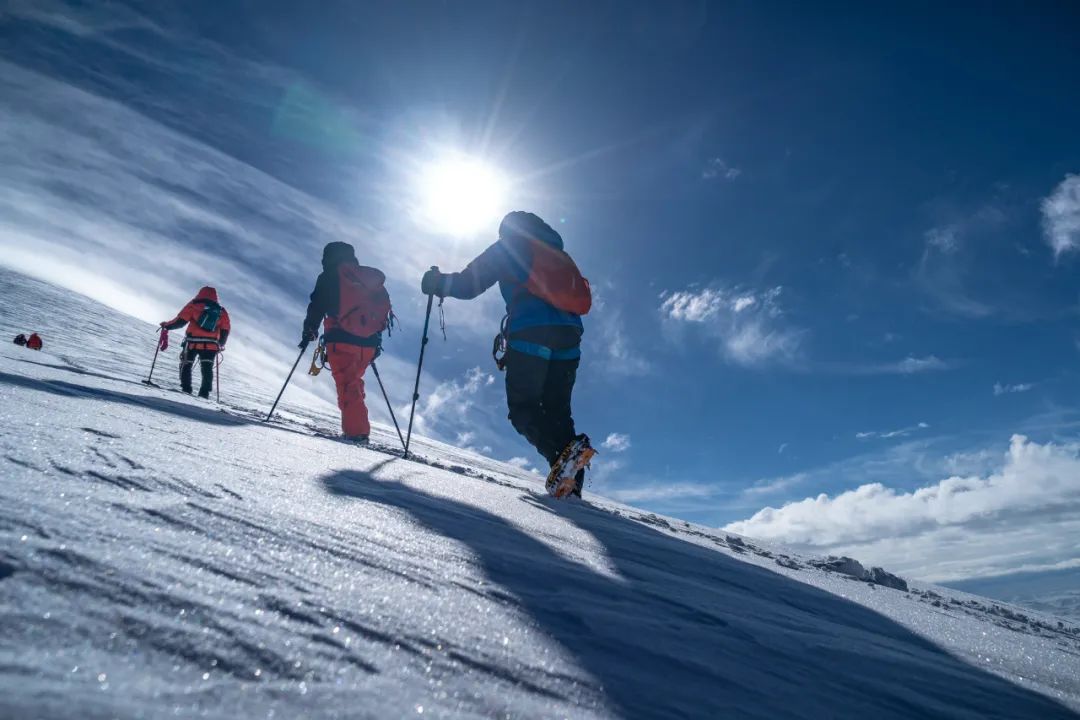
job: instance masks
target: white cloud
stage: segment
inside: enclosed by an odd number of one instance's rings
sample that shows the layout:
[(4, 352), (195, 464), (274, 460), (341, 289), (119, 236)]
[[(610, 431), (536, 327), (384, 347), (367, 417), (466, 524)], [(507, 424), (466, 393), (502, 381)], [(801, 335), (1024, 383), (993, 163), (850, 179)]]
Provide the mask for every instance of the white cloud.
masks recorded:
[[(481, 391), (493, 384), (494, 377), (477, 366), (466, 372), (462, 378), (439, 382), (432, 390), (421, 393), (421, 399), (417, 405), (414, 425), (416, 432), (438, 439), (447, 439), (462, 448), (476, 451), (491, 450), (485, 445), (478, 448), (475, 444), (479, 436), (476, 430), (489, 427), (491, 423), (486, 418), (482, 422), (477, 420), (474, 411), (481, 410), (490, 413), (489, 402), (478, 407), (477, 398)], [(467, 421), (473, 429), (462, 431), (460, 426)], [(409, 404), (400, 407), (407, 418)]]
[(531, 461), (525, 457), (517, 456), (518, 457), (513, 457), (507, 460), (506, 464), (522, 469), (526, 469), (531, 463)]
[(721, 179), (729, 181), (733, 181), (739, 177), (742, 173), (741, 169), (736, 167), (731, 166), (719, 157), (713, 157), (707, 161), (705, 166), (702, 171), (702, 179), (707, 180)]
[(1007, 384), (995, 383), (993, 387), (993, 393), (996, 397), (1004, 394), (1021, 393), (1027, 392), (1034, 388), (1034, 383)]
[(889, 431), (869, 431), (857, 432), (854, 436), (858, 439), (871, 439), (875, 438), (888, 439), (907, 436), (913, 433), (931, 427), (925, 422), (920, 422), (915, 425), (901, 428)]
[[(722, 291), (710, 289), (705, 289), (699, 292), (685, 291), (672, 293), (664, 298), (660, 309), (673, 320), (701, 323), (717, 315), (729, 302)], [(733, 309), (736, 301), (730, 303)]]
[(781, 443), (779, 447), (778, 446), (777, 454), (783, 454), (789, 445), (789, 443)]
[(1022, 565), (1054, 563), (1073, 555), (1080, 544), (1080, 444), (1037, 444), (1017, 434), (994, 470), (986, 475), (954, 476), (912, 491), (902, 491), (874, 482), (834, 496), (823, 494), (775, 508), (765, 508), (746, 520), (730, 524), (724, 529), (753, 537), (792, 544), (813, 551), (843, 553), (934, 581), (1006, 572)]
[(662, 293), (660, 311), (667, 319), (691, 326), (702, 327), (705, 333), (718, 338), (723, 355), (731, 362), (745, 366), (752, 366), (774, 361), (793, 361), (799, 354), (804, 331), (787, 325), (784, 320), (780, 300), (782, 288), (778, 286), (764, 291), (750, 291), (738, 288), (710, 288)]
[(1047, 242), (1053, 250), (1055, 258), (1080, 248), (1080, 175), (1069, 174), (1056, 188), (1053, 193), (1042, 201), (1043, 230)]
[(733, 310), (737, 313), (754, 306), (758, 300), (753, 296), (744, 296), (736, 299), (733, 305)]
[(624, 452), (631, 447), (631, 440), (628, 434), (614, 432), (609, 434), (601, 444), (601, 447), (615, 453), (619, 453)]

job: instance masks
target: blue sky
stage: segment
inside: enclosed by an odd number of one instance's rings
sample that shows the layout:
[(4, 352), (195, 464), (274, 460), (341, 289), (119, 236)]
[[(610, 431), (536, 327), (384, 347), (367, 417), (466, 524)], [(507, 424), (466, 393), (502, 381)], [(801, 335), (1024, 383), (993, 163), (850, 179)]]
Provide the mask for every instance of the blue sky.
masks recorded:
[[(397, 397), (406, 398), (422, 311), (418, 274), (431, 263), (455, 270), (493, 239), (498, 219), (469, 236), (449, 236), (417, 214), (417, 180), (432, 157), (457, 151), (482, 158), (511, 180), (503, 210), (529, 209), (556, 223), (599, 296), (588, 326), (576, 400), (578, 426), (607, 444), (594, 472), (596, 491), (683, 518), (831, 551), (854, 548), (931, 578), (962, 577), (1073, 562), (1080, 534), (1079, 422), (1080, 305), (1075, 254), (1080, 240), (1080, 116), (1077, 10), (1063, 3), (1004, 4), (992, 13), (924, 4), (854, 9), (838, 3), (321, 3), (317, 12), (294, 3), (113, 3), (102, 7), (27, 0), (0, 12), (5, 121), (0, 142), (4, 264), (83, 291), (146, 320), (161, 319), (205, 281), (217, 284), (237, 322), (237, 353), (273, 387), (284, 373), (324, 242), (344, 238), (386, 272), (404, 328), (390, 343), (386, 374)], [(501, 383), (488, 354), (501, 310), (494, 293), (475, 304), (447, 301), (448, 340), (433, 343), (421, 412), (423, 431), (528, 465), (537, 459), (506, 423)], [(961, 495), (994, 500), (962, 517), (943, 518), (905, 495), (955, 476), (985, 481)], [(849, 526), (863, 496), (896, 512), (855, 533)], [(964, 561), (950, 568), (927, 564), (945, 546)], [(834, 523), (807, 536), (802, 511)], [(821, 494), (854, 505), (843, 512), (813, 504)], [(892, 496), (846, 494), (876, 482)], [(998, 490), (1016, 475), (1025, 500)], [(1041, 535), (1032, 531), (1034, 511), (1044, 510)], [(302, 386), (326, 398), (328, 386)]]

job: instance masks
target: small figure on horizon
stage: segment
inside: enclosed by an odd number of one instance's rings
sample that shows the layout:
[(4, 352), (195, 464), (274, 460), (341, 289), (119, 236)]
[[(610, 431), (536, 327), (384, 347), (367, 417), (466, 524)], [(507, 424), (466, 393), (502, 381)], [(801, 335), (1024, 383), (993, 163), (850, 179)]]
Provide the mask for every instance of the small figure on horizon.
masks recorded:
[(323, 248), (322, 271), (311, 294), (302, 332), (301, 348), (319, 339), (319, 324), (323, 324), (323, 335), (318, 353), (324, 355), (335, 382), (344, 439), (361, 444), (367, 444), (371, 430), (368, 412), (365, 402), (364, 374), (381, 351), (382, 332), (391, 326), (393, 315), (390, 297), (384, 286), (385, 276), (381, 270), (359, 264), (352, 245), (342, 242), (330, 242)]
[(201, 372), (201, 384), (198, 394), (200, 398), (208, 398), (213, 387), (214, 365), (219, 353), (224, 350), (231, 330), (229, 314), (219, 303), (216, 289), (205, 285), (192, 300), (185, 305), (174, 319), (160, 323), (160, 327), (167, 331), (178, 329), (186, 323), (185, 337), (180, 350), (180, 373), (181, 391), (192, 394), (192, 374), (194, 362), (199, 361)]
[(551, 468), (546, 485), (548, 492), (560, 498), (570, 494), (581, 497), (586, 467), (595, 453), (586, 434), (577, 434), (570, 405), (581, 355), (582, 317), (591, 307), (591, 289), (564, 248), (562, 236), (538, 216), (521, 210), (507, 214), (499, 226), (498, 239), (460, 272), (445, 274), (432, 268), (421, 278), (422, 293), (467, 300), (477, 297), (498, 282), (507, 310), (495, 342), (496, 367), (505, 371), (508, 417), (514, 427), (545, 459)]

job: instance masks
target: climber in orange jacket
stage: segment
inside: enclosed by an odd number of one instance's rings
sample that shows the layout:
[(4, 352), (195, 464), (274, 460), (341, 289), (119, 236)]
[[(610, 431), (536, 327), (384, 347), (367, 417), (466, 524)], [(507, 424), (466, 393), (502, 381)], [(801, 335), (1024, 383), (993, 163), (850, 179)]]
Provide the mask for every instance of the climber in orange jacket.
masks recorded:
[(202, 380), (199, 391), (199, 397), (208, 398), (212, 389), (214, 366), (218, 353), (224, 349), (231, 330), (229, 314), (219, 303), (216, 289), (206, 285), (178, 314), (174, 319), (160, 323), (160, 327), (166, 330), (173, 330), (187, 324), (180, 357), (180, 376), (182, 392), (192, 393), (192, 371), (194, 362), (198, 360), (201, 366)]

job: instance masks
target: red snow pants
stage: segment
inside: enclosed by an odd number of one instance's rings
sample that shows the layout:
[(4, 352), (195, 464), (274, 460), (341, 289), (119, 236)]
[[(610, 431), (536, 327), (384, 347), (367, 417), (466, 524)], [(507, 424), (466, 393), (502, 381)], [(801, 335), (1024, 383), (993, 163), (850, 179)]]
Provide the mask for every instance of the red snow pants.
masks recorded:
[(341, 414), (342, 433), (348, 437), (370, 434), (370, 424), (366, 403), (363, 377), (368, 367), (374, 360), (376, 348), (358, 346), (342, 343), (331, 343), (326, 346), (328, 361), (336, 385), (338, 404)]

